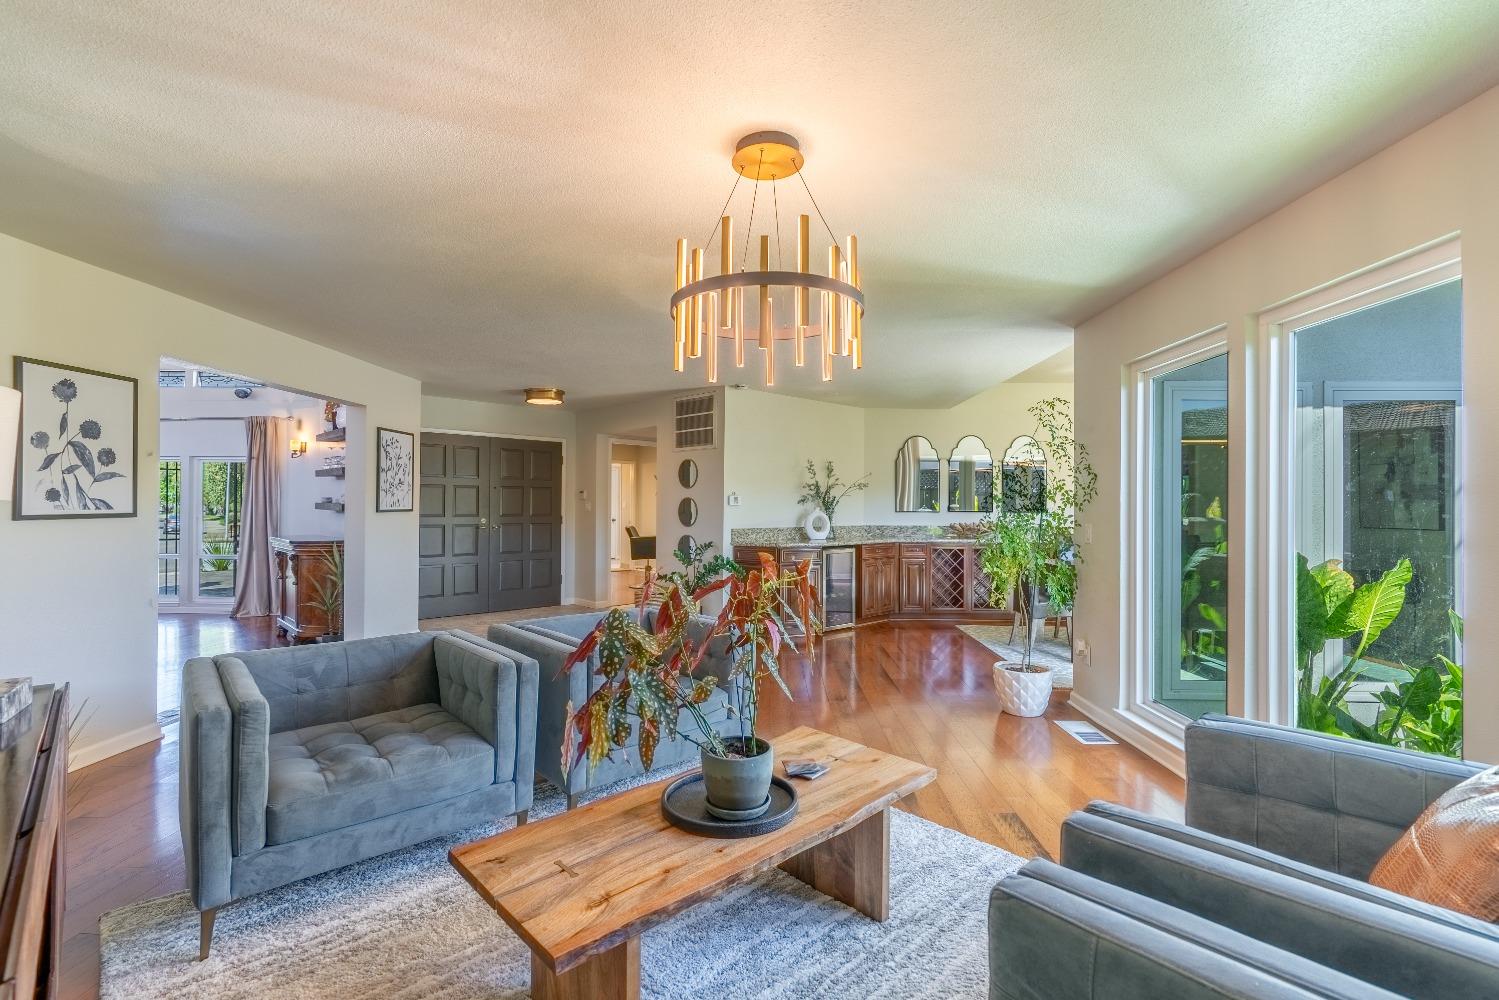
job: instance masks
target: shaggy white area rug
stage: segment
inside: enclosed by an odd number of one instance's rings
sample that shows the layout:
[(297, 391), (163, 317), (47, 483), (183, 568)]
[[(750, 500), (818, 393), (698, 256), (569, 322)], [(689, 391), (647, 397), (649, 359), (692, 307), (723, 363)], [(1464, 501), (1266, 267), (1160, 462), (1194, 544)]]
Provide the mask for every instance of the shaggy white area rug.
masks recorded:
[[(207, 962), (195, 962), (199, 918), (184, 892), (111, 911), (100, 920), (102, 1000), (273, 998), (328, 1000), (368, 997), (444, 1000), (490, 1000), (529, 996), (529, 950), (449, 865), (447, 849), (511, 826), (508, 820), (422, 844), (228, 905), (219, 912), (213, 952)], [(987, 997), (987, 902), (992, 885), (1024, 864), (1020, 857), (896, 809), (891, 822), (891, 916), (881, 925), (775, 869), (672, 918), (641, 936), (642, 995), (652, 998), (800, 998), (823, 997), (980, 998)], [(533, 818), (560, 812), (563, 798), (548, 786), (538, 786)], [(638, 778), (601, 791), (604, 795), (641, 782)]]
[[(1071, 689), (1073, 685), (1073, 668), (1070, 645), (1065, 638), (1052, 638), (1048, 635), (1042, 635), (1036, 642), (1032, 652), (1032, 662), (1037, 665), (1049, 667), (1053, 672), (1053, 688)], [(984, 645), (996, 654), (999, 658), (1008, 662), (1020, 662), (1024, 655), (1023, 647), (1019, 644), (1020, 634), (1016, 631), (1016, 643), (1008, 642), (1011, 629), (1008, 625), (958, 625), (959, 629)]]

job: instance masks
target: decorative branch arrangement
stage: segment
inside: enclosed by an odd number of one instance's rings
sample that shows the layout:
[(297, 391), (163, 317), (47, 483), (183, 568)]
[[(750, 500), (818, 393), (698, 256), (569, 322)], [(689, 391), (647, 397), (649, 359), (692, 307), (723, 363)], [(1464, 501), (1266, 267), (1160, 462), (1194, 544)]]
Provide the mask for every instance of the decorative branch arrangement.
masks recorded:
[(819, 478), (814, 462), (809, 458), (806, 463), (806, 479), (801, 486), (802, 492), (798, 499), (798, 504), (809, 504), (823, 511), (831, 522), (839, 505), (848, 495), (869, 488), (869, 474), (852, 483), (846, 484), (838, 477), (832, 460), (825, 461), (823, 478)]
[[(740, 576), (730, 574), (693, 591), (659, 577), (648, 578), (635, 614), (623, 608), (612, 609), (577, 647), (562, 668), (565, 673), (597, 652), (601, 684), (580, 708), (569, 703), (561, 753), (564, 771), (586, 758), (592, 768), (629, 743), (631, 714), (639, 720), (638, 748), (642, 765), (648, 770), (661, 737), (684, 738), (705, 752), (729, 759), (739, 755), (709, 722), (702, 709), (721, 678), (711, 674), (697, 675), (711, 645), (726, 638), (731, 668), (728, 678), (731, 713), (739, 720), (738, 748), (756, 747), (760, 684), (772, 679), (790, 699), (792, 695), (779, 670), (778, 655), (783, 645), (796, 646), (786, 624), (792, 621), (804, 631), (809, 653), (822, 626), (816, 616), (817, 592), (810, 579), (810, 560), (783, 571), (769, 554), (762, 553), (759, 566)], [(724, 590), (724, 607), (705, 633), (694, 639), (691, 625), (705, 599)], [(653, 628), (646, 629), (639, 622), (652, 597), (659, 594), (660, 602)], [(678, 718), (684, 712), (693, 720), (695, 735), (678, 729)]]

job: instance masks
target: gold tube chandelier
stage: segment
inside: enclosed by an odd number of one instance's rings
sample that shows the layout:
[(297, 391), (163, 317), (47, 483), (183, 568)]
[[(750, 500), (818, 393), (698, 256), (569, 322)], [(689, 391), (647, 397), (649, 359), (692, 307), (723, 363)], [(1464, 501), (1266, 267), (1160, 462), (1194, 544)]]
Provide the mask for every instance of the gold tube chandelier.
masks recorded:
[[(764, 385), (774, 386), (776, 342), (790, 341), (793, 364), (800, 368), (808, 363), (809, 341), (815, 341), (822, 381), (832, 381), (835, 358), (847, 358), (852, 369), (862, 368), (862, 321), (865, 307), (856, 236), (850, 235), (843, 246), (826, 222), (801, 172), (805, 161), (796, 138), (784, 132), (762, 131), (741, 138), (731, 161), (737, 176), (724, 205), (726, 211), (742, 179), (753, 179), (750, 213), (737, 267), (734, 261), (735, 242), (733, 217), (722, 213), (704, 245), (719, 237), (718, 274), (705, 274), (704, 247), (689, 247), (685, 237), (676, 243), (676, 280), (669, 311), (674, 324), (673, 370), (684, 371), (688, 360), (704, 358), (708, 384), (719, 382), (720, 340), (729, 340), (734, 366), (745, 367), (747, 330), (753, 346), (763, 353)], [(832, 242), (827, 254), (827, 275), (811, 270), (810, 216), (801, 213), (796, 225), (794, 269), (784, 269), (781, 259), (778, 181), (797, 175)], [(773, 217), (759, 237), (754, 270), (747, 267), (761, 181), (769, 182)], [(776, 269), (771, 269), (773, 232)]]

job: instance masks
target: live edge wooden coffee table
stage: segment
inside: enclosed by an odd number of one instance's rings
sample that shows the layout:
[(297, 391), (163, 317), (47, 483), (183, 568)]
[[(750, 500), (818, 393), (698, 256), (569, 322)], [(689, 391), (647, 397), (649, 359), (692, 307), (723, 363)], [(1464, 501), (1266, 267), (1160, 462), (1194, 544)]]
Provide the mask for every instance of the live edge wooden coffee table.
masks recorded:
[(803, 726), (773, 741), (778, 760), (808, 756), (831, 763), (829, 773), (813, 781), (794, 780), (799, 794), (799, 814), (785, 828), (757, 837), (733, 840), (699, 837), (668, 824), (659, 807), (664, 781), (646, 785), (451, 851), (450, 862), (530, 947), (533, 1000), (632, 1000), (640, 995), (639, 936), (646, 929), (774, 865), (874, 919), (886, 920), (889, 907), (889, 806), (935, 779), (933, 768)]

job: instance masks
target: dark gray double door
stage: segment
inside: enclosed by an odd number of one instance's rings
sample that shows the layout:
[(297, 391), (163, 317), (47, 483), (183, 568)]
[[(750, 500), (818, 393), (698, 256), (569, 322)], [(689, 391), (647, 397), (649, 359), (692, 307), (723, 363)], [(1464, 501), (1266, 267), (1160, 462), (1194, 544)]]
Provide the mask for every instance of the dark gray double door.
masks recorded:
[(423, 434), (421, 439), (419, 489), (419, 617), (426, 618), (557, 605), (561, 603), (561, 445), (557, 443), (461, 435)]

